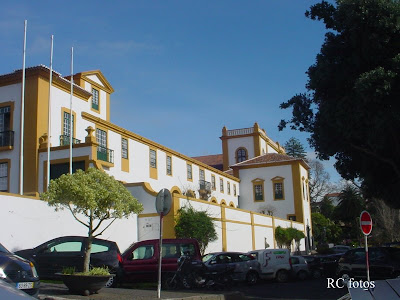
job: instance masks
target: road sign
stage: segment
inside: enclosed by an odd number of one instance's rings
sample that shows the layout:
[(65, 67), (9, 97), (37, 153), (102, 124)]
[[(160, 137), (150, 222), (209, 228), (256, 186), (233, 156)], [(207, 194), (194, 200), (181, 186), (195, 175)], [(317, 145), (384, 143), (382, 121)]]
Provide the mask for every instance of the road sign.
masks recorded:
[(165, 189), (161, 189), (156, 198), (156, 209), (157, 213), (165, 215), (168, 214), (171, 208), (172, 204), (172, 199), (171, 194), (169, 190), (164, 188)]
[(360, 216), (360, 223), (361, 229), (364, 235), (368, 236), (371, 233), (372, 229), (372, 220), (371, 216), (367, 211), (363, 211)]

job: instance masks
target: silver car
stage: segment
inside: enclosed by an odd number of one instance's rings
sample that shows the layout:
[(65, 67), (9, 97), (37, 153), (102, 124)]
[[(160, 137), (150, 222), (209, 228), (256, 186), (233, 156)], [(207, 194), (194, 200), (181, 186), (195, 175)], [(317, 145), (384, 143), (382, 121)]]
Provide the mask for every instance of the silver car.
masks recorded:
[(255, 258), (248, 254), (239, 252), (218, 252), (214, 253), (205, 254), (202, 259), (204, 263), (209, 270), (213, 272), (217, 272), (225, 270), (228, 268), (232, 268), (234, 272), (232, 276), (234, 281), (244, 281), (251, 285), (255, 285), (259, 278), (260, 264)]

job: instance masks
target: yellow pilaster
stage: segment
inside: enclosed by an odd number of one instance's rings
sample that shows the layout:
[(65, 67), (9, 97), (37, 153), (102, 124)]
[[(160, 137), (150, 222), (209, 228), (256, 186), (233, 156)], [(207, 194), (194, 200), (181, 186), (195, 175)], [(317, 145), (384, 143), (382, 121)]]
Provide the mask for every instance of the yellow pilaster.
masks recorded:
[(221, 218), (222, 236), (222, 251), (228, 251), (227, 248), (227, 240), (226, 223), (225, 208), (226, 207), (221, 205)]

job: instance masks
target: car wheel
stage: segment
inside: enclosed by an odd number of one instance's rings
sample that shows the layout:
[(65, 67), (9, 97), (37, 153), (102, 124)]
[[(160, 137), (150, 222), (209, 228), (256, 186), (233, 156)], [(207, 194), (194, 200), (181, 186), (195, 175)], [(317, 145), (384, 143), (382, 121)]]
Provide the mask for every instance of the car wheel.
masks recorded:
[(249, 272), (246, 277), (246, 281), (248, 285), (255, 285), (257, 283), (258, 279), (258, 274), (255, 272)]
[(289, 273), (285, 270), (280, 270), (276, 275), (276, 280), (280, 283), (287, 282), (289, 279)]
[(315, 279), (317, 279), (321, 278), (322, 274), (320, 270), (314, 270), (312, 274), (312, 277)]
[(308, 275), (306, 271), (299, 271), (297, 275), (298, 279), (303, 281), (307, 279)]
[(106, 288), (112, 288), (116, 287), (117, 283), (117, 279), (115, 274), (114, 276), (111, 276), (105, 285)]

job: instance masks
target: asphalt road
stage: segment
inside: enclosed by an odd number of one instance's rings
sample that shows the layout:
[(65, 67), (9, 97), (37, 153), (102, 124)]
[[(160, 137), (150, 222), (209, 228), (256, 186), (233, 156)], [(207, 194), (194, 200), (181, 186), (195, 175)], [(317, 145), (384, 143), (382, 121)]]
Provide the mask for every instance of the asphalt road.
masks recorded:
[[(161, 295), (163, 299), (179, 299), (190, 298), (195, 299), (197, 295), (203, 299), (220, 299), (218, 296), (213, 298), (212, 293), (216, 296), (224, 294), (231, 296), (224, 299), (270, 299), (314, 299), (335, 300), (347, 294), (347, 289), (327, 289), (327, 279), (310, 279), (303, 281), (293, 281), (286, 283), (279, 283), (272, 281), (262, 281), (253, 286), (248, 286), (244, 284), (235, 285), (230, 291), (215, 291), (202, 290), (178, 291), (162, 291)], [(156, 299), (157, 295), (156, 289), (143, 290), (122, 288), (109, 289), (104, 288), (97, 294), (87, 297), (76, 295), (70, 295), (66, 287), (62, 284), (55, 284), (43, 283), (40, 293), (40, 299), (45, 299), (49, 296), (48, 300), (57, 298), (72, 299), (99, 300)], [(237, 292), (246, 297), (237, 297), (238, 293), (234, 293)]]

